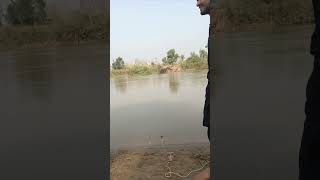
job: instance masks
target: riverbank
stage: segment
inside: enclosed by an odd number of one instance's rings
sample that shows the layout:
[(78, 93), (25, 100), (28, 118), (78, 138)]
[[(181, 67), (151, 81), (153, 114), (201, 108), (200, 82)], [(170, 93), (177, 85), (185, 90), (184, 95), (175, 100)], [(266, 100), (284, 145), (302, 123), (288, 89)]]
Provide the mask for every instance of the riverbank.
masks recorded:
[(159, 74), (163, 74), (173, 72), (200, 71), (209, 69), (208, 68), (208, 64), (206, 63), (202, 63), (202, 62), (194, 64), (189, 64), (185, 62), (181, 63), (173, 65), (154, 64), (156, 65), (142, 64), (129, 65), (122, 69), (112, 69), (110, 73), (111, 77), (114, 77), (126, 75), (132, 76), (133, 75), (144, 75)]
[[(169, 172), (169, 168), (165, 166), (168, 164), (168, 153), (173, 152), (173, 159), (169, 166), (173, 172), (179, 173), (183, 176), (194, 170), (198, 169), (202, 167), (205, 168), (209, 166), (210, 156), (210, 147), (208, 143), (198, 143), (200, 144), (193, 143), (195, 144), (173, 145), (168, 145), (163, 148), (160, 146), (153, 146), (128, 149), (120, 149), (116, 151), (111, 151), (111, 180), (127, 180), (152, 179), (166, 180), (165, 174)], [(182, 179), (192, 179), (198, 172), (193, 172), (186, 178), (182, 178), (172, 174), (172, 177), (169, 178), (175, 180)]]
[(52, 24), (40, 25), (12, 25), (0, 26), (0, 49), (4, 50), (9, 49), (21, 48), (30, 47), (40, 48), (49, 47), (53, 47), (58, 44), (62, 44), (69, 43), (74, 45), (78, 45), (83, 42), (96, 41), (101, 41), (106, 42), (109, 38), (109, 23), (97, 19), (101, 19), (104, 17), (96, 17), (96, 20), (92, 22), (79, 15), (81, 17), (76, 17), (73, 21), (69, 20), (55, 20)]
[(27, 44), (23, 44), (16, 46), (6, 46), (0, 43), (0, 52), (18, 51), (20, 50), (37, 49), (51, 48), (64, 47), (77, 47), (90, 44), (105, 44), (105, 42), (104, 41), (90, 40), (88, 41), (82, 41), (78, 43), (77, 43), (70, 41), (54, 41), (40, 42), (36, 42)]

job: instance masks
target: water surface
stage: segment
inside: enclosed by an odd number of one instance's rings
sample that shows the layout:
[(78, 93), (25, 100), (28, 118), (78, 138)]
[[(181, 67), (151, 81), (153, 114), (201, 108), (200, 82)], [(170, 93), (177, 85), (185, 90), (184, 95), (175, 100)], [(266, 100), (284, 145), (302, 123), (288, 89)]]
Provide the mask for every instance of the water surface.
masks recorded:
[(206, 132), (206, 128), (202, 127), (202, 122), (205, 91), (205, 87), (207, 82), (206, 75), (206, 71), (193, 73), (183, 72), (146, 76), (124, 77), (116, 78), (111, 79), (110, 86), (111, 123), (110, 127), (111, 137), (111, 148), (157, 145), (161, 143), (161, 136), (163, 136), (167, 144), (201, 143), (202, 142), (208, 143)]
[(92, 179), (93, 176), (102, 179), (105, 171), (104, 161), (106, 136), (107, 107), (106, 68), (107, 60), (106, 45), (89, 44), (78, 47), (70, 47), (66, 46), (53, 48), (14, 50), (0, 53), (0, 89), (1, 99), (0, 103), (1, 111), (0, 139), (1, 145), (0, 149), (1, 169), (0, 179)]

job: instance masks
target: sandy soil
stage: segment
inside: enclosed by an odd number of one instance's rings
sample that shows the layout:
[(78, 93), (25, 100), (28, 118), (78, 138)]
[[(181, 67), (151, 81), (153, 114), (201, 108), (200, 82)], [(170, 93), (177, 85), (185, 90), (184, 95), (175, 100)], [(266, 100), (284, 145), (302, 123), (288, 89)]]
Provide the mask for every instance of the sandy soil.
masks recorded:
[(169, 165), (172, 171), (181, 174), (183, 177), (193, 170), (200, 169), (202, 166), (204, 169), (209, 166), (210, 154), (210, 148), (209, 144), (189, 144), (187, 145), (168, 145), (164, 147), (158, 146), (147, 147), (143, 147), (132, 149), (122, 149), (111, 153), (111, 180), (164, 180), (168, 179), (172, 180), (185, 179), (191, 179), (200, 171), (191, 173), (188, 177), (184, 178), (171, 174), (171, 177), (165, 177), (165, 173), (170, 172), (167, 166), (169, 160), (168, 156), (168, 152), (173, 152), (173, 159)]

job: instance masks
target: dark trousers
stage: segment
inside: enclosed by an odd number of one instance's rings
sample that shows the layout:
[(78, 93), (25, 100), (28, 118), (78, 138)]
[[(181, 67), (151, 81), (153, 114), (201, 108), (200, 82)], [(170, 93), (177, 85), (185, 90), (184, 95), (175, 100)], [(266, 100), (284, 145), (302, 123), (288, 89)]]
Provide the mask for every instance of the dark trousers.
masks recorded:
[(205, 97), (205, 101), (203, 113), (203, 126), (208, 127), (207, 132), (208, 139), (210, 140), (210, 81), (208, 81), (208, 83), (206, 87)]
[(207, 135), (210, 142), (210, 125), (207, 130)]
[(320, 57), (315, 57), (313, 71), (308, 81), (306, 92), (306, 97), (305, 110), (306, 118), (304, 124), (304, 129), (300, 148), (299, 161), (299, 180), (320, 180)]

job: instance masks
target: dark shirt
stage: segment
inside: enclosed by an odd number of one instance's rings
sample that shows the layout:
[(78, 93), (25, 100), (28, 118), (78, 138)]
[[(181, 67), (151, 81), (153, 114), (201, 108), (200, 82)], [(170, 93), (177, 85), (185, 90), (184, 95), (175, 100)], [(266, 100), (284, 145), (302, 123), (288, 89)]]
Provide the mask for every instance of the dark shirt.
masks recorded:
[[(207, 75), (208, 83), (206, 88), (205, 99), (204, 111), (203, 126), (210, 127), (210, 87), (212, 83), (209, 82), (211, 82), (211, 78), (210, 77), (213, 71), (212, 68), (212, 48), (213, 48), (212, 46), (213, 30), (213, 26), (210, 25), (209, 28), (209, 34), (208, 43), (207, 48), (208, 46), (208, 60), (207, 58), (208, 64), (208, 71)], [(209, 133), (209, 130), (208, 131)], [(208, 135), (209, 137), (209, 134)]]
[(212, 50), (211, 49), (213, 34), (213, 29), (214, 29), (213, 25), (210, 24), (209, 27), (209, 33), (208, 44), (207, 48), (208, 46), (208, 60), (207, 58), (208, 64), (208, 69), (207, 78), (209, 82), (209, 78), (212, 71), (212, 58), (210, 58)]

